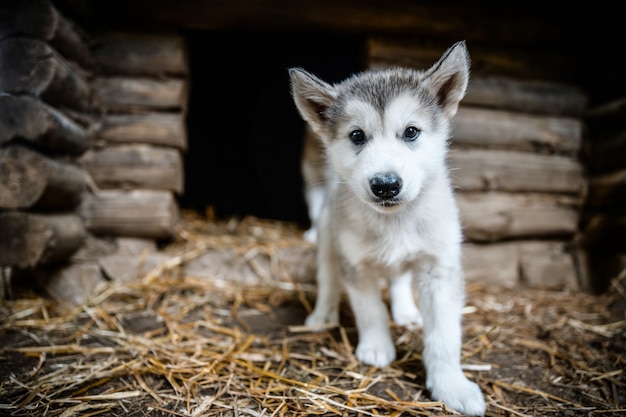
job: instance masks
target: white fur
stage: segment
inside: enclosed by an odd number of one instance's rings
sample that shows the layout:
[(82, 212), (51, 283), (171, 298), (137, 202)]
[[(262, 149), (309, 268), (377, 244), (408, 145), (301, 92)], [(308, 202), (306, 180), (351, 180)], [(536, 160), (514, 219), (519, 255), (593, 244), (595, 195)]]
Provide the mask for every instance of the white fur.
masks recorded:
[[(461, 232), (458, 215), (445, 161), (451, 120), (466, 89), (469, 63), (464, 43), (452, 46), (430, 70), (423, 72), (395, 69), (379, 72), (364, 73), (332, 86), (301, 70), (291, 70), (293, 96), (301, 114), (322, 141), (330, 170), (325, 174), (326, 197), (318, 218), (312, 219), (317, 229), (318, 298), (313, 312), (306, 320), (306, 324), (312, 326), (339, 322), (340, 285), (345, 288), (355, 317), (359, 338), (355, 356), (364, 363), (380, 367), (388, 366), (395, 358), (396, 353), (389, 326), (389, 313), (381, 295), (380, 278), (385, 278), (390, 286), (392, 318), (399, 324), (412, 327), (423, 325), (424, 341), (423, 359), (427, 374), (426, 385), (434, 398), (463, 413), (481, 416), (485, 411), (485, 403), (479, 387), (464, 376), (460, 364), (461, 336), (461, 312), (464, 301), (464, 282), (460, 264)], [(403, 182), (393, 204), (382, 204), (370, 188), (370, 180), (378, 174), (394, 172)], [(416, 141), (406, 141), (402, 134), (408, 126), (417, 127), (421, 132)], [(349, 135), (356, 130), (365, 132), (368, 140), (363, 144), (354, 144)], [(412, 283), (417, 287), (422, 315), (413, 300)], [(381, 98), (390, 89), (399, 92)], [(370, 94), (357, 94), (365, 88)]]

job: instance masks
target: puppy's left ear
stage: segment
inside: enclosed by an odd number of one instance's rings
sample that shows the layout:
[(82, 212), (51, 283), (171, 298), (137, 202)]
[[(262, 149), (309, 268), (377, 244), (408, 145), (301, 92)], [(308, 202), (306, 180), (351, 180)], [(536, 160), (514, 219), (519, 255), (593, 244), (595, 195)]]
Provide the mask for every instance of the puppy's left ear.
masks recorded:
[(460, 41), (451, 46), (442, 56), (430, 69), (426, 71), (422, 79), (422, 85), (433, 92), (439, 104), (448, 118), (451, 119), (457, 112), (460, 101), (464, 96), (468, 85), (470, 61), (468, 52), (464, 41)]

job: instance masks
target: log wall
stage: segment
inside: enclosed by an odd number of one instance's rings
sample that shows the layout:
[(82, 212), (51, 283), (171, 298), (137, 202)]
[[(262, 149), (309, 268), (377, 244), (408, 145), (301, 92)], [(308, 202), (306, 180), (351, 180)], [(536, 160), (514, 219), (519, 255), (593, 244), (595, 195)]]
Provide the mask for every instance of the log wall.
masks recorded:
[[(579, 251), (575, 243), (583, 193), (586, 188), (584, 169), (578, 157), (583, 137), (582, 113), (586, 106), (586, 97), (577, 87), (544, 81), (527, 75), (533, 73), (519, 62), (512, 68), (502, 54), (491, 51), (470, 51), (473, 65), (467, 93), (455, 118), (449, 160), (453, 182), (456, 188), (465, 241), (464, 248), (465, 271), (468, 281), (480, 281), (508, 287), (521, 285), (555, 289), (587, 287), (586, 275), (579, 273)], [(401, 65), (424, 69), (433, 64), (446, 46), (438, 48), (387, 38), (370, 37), (367, 47), (368, 68)]]
[(106, 256), (124, 246), (125, 238), (154, 242), (166, 240), (173, 236), (179, 217), (177, 197), (184, 192), (183, 155), (187, 145), (185, 122), (188, 72), (183, 39), (176, 36), (145, 36), (121, 34), (87, 35), (47, 0), (26, 0), (0, 4), (0, 158), (0, 268), (2, 280), (38, 280), (50, 295), (82, 302), (98, 284), (109, 277), (103, 263)]
[(84, 244), (88, 229), (77, 211), (87, 187), (87, 178), (77, 160), (90, 146), (92, 121), (96, 120), (96, 107), (90, 83), (93, 65), (89, 48), (76, 26), (62, 16), (50, 2), (42, 0), (26, 0), (18, 2), (3, 2), (0, 8), (0, 266), (4, 272), (9, 268), (32, 268), (43, 267), (67, 260)]

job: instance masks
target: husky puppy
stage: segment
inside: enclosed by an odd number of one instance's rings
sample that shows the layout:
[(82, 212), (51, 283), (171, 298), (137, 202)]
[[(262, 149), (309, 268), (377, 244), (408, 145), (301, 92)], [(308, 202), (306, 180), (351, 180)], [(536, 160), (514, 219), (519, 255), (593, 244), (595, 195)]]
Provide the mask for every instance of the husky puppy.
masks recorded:
[[(465, 296), (460, 258), (462, 237), (458, 212), (449, 178), (446, 160), (451, 121), (466, 90), (469, 76), (469, 56), (464, 42), (457, 42), (430, 69), (423, 71), (395, 68), (361, 72), (333, 86), (300, 68), (289, 69), (293, 99), (301, 115), (321, 141), (328, 169), (325, 173), (325, 198), (318, 217), (311, 220), (315, 229), (307, 232), (317, 237), (317, 269), (318, 295), (314, 310), (305, 321), (308, 326), (317, 326), (339, 322), (340, 285), (345, 288), (355, 317), (359, 338), (356, 355), (361, 362), (378, 367), (388, 366), (395, 358), (396, 354), (389, 326), (389, 315), (381, 293), (380, 279), (385, 278), (389, 284), (392, 318), (398, 325), (423, 326), (424, 342), (423, 359), (427, 374), (426, 384), (433, 398), (460, 412), (472, 415), (484, 415), (485, 403), (479, 387), (465, 377), (460, 365), (461, 343), (461, 314)], [(413, 297), (412, 284), (417, 286), (422, 317)]]

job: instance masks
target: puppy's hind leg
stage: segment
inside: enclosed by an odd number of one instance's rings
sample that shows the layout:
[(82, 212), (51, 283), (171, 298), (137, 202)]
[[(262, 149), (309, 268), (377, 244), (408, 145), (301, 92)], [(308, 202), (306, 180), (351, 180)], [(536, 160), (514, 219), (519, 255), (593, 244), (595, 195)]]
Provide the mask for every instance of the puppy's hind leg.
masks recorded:
[(390, 292), (392, 316), (396, 324), (412, 329), (421, 327), (423, 320), (419, 310), (416, 305), (413, 294), (412, 281), (412, 273), (406, 272), (394, 278), (390, 282)]
[(448, 406), (462, 413), (474, 416), (484, 415), (486, 407), (483, 396), (478, 385), (468, 380), (463, 373), (460, 363), (461, 351), (461, 313), (464, 301), (464, 291), (460, 268), (446, 268), (436, 267), (429, 273), (424, 273), (419, 280), (419, 298), (424, 320), (423, 326), (424, 342), (423, 360), (427, 375), (426, 384), (431, 393), (432, 398), (443, 402)]
[(308, 316), (305, 322), (306, 326), (316, 327), (328, 324), (334, 324), (339, 322), (339, 306), (341, 289), (339, 260), (334, 252), (328, 233), (320, 233), (317, 249), (317, 276), (318, 294), (313, 312)]

